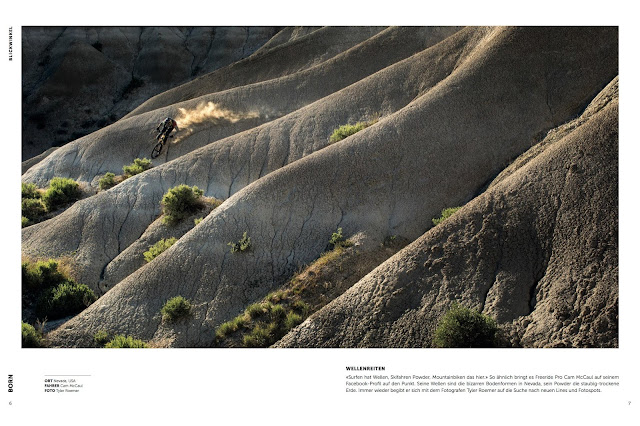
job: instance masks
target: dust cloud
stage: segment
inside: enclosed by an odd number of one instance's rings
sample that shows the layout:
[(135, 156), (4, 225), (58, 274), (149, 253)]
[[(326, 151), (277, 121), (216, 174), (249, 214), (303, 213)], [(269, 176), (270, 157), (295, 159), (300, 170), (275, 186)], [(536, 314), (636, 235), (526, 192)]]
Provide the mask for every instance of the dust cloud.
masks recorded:
[(242, 113), (232, 111), (221, 107), (213, 102), (209, 101), (210, 102), (198, 104), (194, 109), (179, 108), (179, 114), (176, 118), (177, 125), (180, 130), (176, 138), (172, 143), (176, 143), (193, 133), (195, 128), (199, 125), (206, 124), (219, 124), (224, 122), (235, 123), (241, 120), (253, 118), (256, 118), (260, 115), (256, 112)]

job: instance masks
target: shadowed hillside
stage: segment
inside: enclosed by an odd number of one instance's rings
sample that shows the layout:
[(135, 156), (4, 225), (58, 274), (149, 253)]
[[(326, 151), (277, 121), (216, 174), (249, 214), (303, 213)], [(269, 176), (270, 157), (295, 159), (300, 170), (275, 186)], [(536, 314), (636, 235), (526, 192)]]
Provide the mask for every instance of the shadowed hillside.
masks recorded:
[[(321, 273), (325, 284), (315, 282), (310, 300), (324, 300), (293, 314), (277, 346), (433, 346), (434, 329), (453, 301), (495, 317), (509, 346), (617, 346), (617, 29), (603, 27), (325, 28), (284, 28), (252, 56), (154, 96), (121, 120), (63, 146), (25, 171), (22, 179), (44, 188), (54, 176), (73, 178), (95, 195), (82, 198), (46, 220), (23, 228), (23, 255), (32, 258), (68, 258), (75, 268), (76, 280), (87, 285), (100, 298), (47, 336), (52, 346), (93, 346), (97, 331), (133, 336), (155, 346), (216, 347), (216, 330), (258, 302), (265, 315), (285, 315), (265, 301), (274, 290), (288, 293), (290, 306), (304, 306), (304, 293), (294, 275), (309, 277), (320, 273), (316, 261), (336, 245), (336, 234), (351, 241), (343, 255), (361, 264), (350, 273), (349, 262), (336, 262), (342, 272), (334, 276), (330, 262)], [(150, 156), (155, 126), (166, 116), (175, 117), (180, 128), (151, 168), (99, 192), (99, 181), (107, 172), (118, 174), (135, 159)], [(178, 223), (168, 223), (160, 203), (169, 189), (182, 184), (201, 188), (203, 199)], [(163, 306), (177, 295), (189, 301), (188, 315), (169, 321)], [(156, 241), (175, 237), (177, 241), (152, 261), (144, 262), (143, 253)], [(331, 135), (338, 127), (358, 124), (359, 132), (338, 141)], [(446, 207), (465, 206), (435, 228), (432, 221)], [(399, 247), (386, 251), (389, 241), (413, 242), (386, 261)], [(338, 293), (331, 280), (340, 279)]]
[(152, 96), (180, 84), (251, 55), (279, 31), (273, 27), (206, 27), (184, 28), (154, 27), (23, 27), (23, 159), (26, 160), (54, 146), (60, 146), (114, 122)]

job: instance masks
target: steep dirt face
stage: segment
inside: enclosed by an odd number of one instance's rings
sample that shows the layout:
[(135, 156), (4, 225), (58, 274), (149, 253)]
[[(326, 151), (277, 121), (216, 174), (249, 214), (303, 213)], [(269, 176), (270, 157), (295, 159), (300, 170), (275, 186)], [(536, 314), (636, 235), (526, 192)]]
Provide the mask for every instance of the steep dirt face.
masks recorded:
[(430, 347), (438, 321), (455, 301), (494, 317), (505, 327), (513, 345), (531, 347), (618, 347), (618, 112), (617, 78), (579, 119), (551, 132), (546, 139), (526, 154), (527, 162), (440, 225), (431, 230), (352, 287), (349, 291), (285, 336), (276, 346), (286, 347)]
[[(206, 188), (207, 195), (229, 199), (153, 262), (139, 269), (107, 291), (104, 297), (51, 335), (55, 345), (90, 345), (93, 334), (101, 328), (149, 339), (163, 334), (160, 309), (165, 300), (179, 294), (194, 301), (191, 319), (172, 326), (182, 345), (209, 346), (214, 340), (214, 329), (285, 280), (295, 269), (319, 256), (332, 233), (341, 226), (347, 236), (362, 232), (375, 245), (391, 234), (413, 239), (421, 235), (441, 208), (466, 202), (509, 161), (527, 149), (537, 135), (569, 119), (617, 74), (617, 33), (615, 29), (545, 28), (469, 28), (457, 33), (438, 44), (279, 119), (215, 143), (129, 179), (113, 189), (79, 203), (51, 221), (26, 228), (23, 233), (24, 251), (48, 250), (48, 255), (73, 251), (89, 285), (98, 286), (101, 270), (139, 237), (158, 215), (160, 198), (167, 189), (181, 182)], [(324, 150), (329, 135), (336, 126), (361, 119), (371, 111), (383, 111), (380, 122)], [(251, 237), (254, 249), (246, 253), (230, 253), (227, 243), (237, 241), (245, 231)]]
[(116, 121), (151, 96), (246, 57), (254, 52), (279, 31), (274, 27), (197, 27), (193, 28), (149, 27), (22, 27), (23, 56), (23, 160), (41, 153), (54, 145), (60, 145), (85, 135)]

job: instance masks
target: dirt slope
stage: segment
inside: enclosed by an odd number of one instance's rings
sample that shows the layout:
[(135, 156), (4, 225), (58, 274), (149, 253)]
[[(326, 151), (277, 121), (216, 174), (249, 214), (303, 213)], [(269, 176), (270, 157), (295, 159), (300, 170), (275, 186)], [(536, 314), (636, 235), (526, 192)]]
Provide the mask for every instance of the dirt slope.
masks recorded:
[(428, 232), (351, 288), (346, 294), (310, 318), (280, 341), (277, 346), (314, 347), (429, 347), (439, 319), (455, 301), (490, 315), (504, 326), (514, 346), (539, 347), (618, 347), (618, 198), (618, 108), (616, 79), (580, 118), (550, 133), (545, 140), (524, 155), (529, 161), (504, 178), (441, 225)]
[[(192, 144), (202, 146), (130, 179), (112, 189), (77, 203), (59, 216), (23, 230), (23, 251), (29, 254), (61, 255), (71, 253), (80, 266), (83, 282), (105, 293), (97, 302), (52, 334), (53, 344), (70, 346), (91, 344), (92, 336), (100, 327), (150, 340), (171, 337), (172, 346), (211, 346), (215, 328), (286, 279), (298, 267), (318, 257), (337, 228), (342, 226), (346, 236), (361, 232), (370, 245), (378, 244), (387, 236), (396, 235), (413, 240), (430, 228), (430, 220), (444, 207), (467, 202), (513, 159), (529, 148), (540, 135), (575, 116), (617, 73), (617, 30), (605, 28), (467, 28), (438, 41), (434, 31), (419, 30), (430, 42), (377, 72), (367, 71), (354, 81), (308, 102), (276, 119), (265, 117), (263, 125), (208, 141), (206, 135)], [(159, 215), (159, 200), (169, 187), (182, 183), (204, 187), (206, 195), (227, 200), (159, 257), (109, 288), (102, 286), (109, 263), (133, 244)], [(66, 152), (61, 148), (24, 174), (24, 180), (43, 182), (60, 171), (91, 182), (108, 160), (91, 147), (104, 139), (119, 145), (114, 154), (133, 144), (128, 155), (136, 154), (137, 128), (166, 114), (163, 109), (131, 117), (74, 143), (79, 146)], [(350, 73), (353, 63), (344, 63), (339, 56), (295, 74), (207, 96), (236, 96), (238, 105), (255, 92), (276, 94), (290, 102), (315, 90), (308, 79), (296, 80), (302, 88), (291, 93), (290, 80), (309, 72), (335, 76), (338, 71)], [(179, 294), (193, 301), (193, 317), (178, 324), (162, 324), (159, 310), (166, 299)], [(328, 146), (328, 137), (337, 125), (366, 119), (377, 112), (382, 118), (374, 125), (341, 142)], [(253, 250), (247, 253), (230, 253), (227, 243), (238, 240), (245, 231), (252, 238)], [(354, 55), (376, 42), (381, 52), (389, 41), (382, 32), (342, 54)], [(217, 130), (212, 126), (189, 137), (186, 141)]]

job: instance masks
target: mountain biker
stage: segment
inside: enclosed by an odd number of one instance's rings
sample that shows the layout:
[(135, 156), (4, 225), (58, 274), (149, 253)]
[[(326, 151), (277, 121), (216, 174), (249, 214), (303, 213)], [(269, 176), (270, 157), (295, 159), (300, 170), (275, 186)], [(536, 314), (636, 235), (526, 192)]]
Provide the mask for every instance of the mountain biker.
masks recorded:
[(156, 138), (159, 141), (163, 134), (169, 135), (173, 130), (179, 131), (178, 125), (174, 119), (167, 117), (160, 123), (156, 129), (159, 133)]

